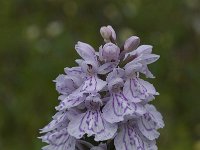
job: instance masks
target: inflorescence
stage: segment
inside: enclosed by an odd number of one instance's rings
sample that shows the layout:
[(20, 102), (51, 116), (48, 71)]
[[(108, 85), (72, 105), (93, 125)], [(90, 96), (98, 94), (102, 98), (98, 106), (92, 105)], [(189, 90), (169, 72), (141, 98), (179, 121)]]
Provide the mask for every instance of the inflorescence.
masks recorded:
[[(40, 137), (42, 141), (47, 143), (48, 145), (42, 148), (45, 150), (107, 150), (113, 142), (116, 150), (156, 150), (157, 148), (155, 140), (159, 137), (159, 133), (157, 130), (164, 127), (164, 123), (161, 115), (152, 104), (147, 104), (160, 94), (155, 89), (153, 85), (146, 81), (140, 78), (142, 74), (147, 78), (154, 78), (153, 74), (148, 70), (148, 65), (158, 60), (159, 59), (159, 55), (152, 54), (152, 45), (140, 45), (140, 39), (136, 36), (132, 36), (125, 41), (121, 48), (117, 45), (115, 32), (111, 26), (105, 26), (100, 29), (101, 36), (103, 37), (105, 44), (99, 47), (99, 51), (97, 53), (93, 47), (88, 44), (79, 41), (75, 46), (76, 51), (80, 55), (81, 59), (75, 60), (78, 66), (64, 69), (65, 74), (59, 75), (54, 81), (56, 84), (56, 89), (60, 95), (58, 98), (60, 100), (60, 104), (56, 108), (57, 112), (52, 118), (54, 119), (40, 131), (45, 134)], [(95, 146), (87, 141), (88, 137), (92, 137), (97, 146)]]

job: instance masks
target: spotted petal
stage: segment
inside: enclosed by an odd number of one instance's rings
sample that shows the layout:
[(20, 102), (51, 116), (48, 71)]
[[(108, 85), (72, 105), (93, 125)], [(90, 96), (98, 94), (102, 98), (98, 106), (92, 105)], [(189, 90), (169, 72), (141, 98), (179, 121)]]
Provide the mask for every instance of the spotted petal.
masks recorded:
[(160, 134), (159, 133), (157, 130), (158, 128), (162, 128), (164, 126), (164, 122), (163, 122), (161, 114), (158, 112), (157, 111), (153, 105), (146, 104), (148, 105), (146, 105), (147, 113), (145, 114), (137, 121), (138, 127), (142, 134), (150, 140), (153, 140), (159, 137)]
[(82, 85), (80, 91), (80, 92), (85, 93), (91, 93), (98, 92), (104, 88), (107, 84), (108, 83), (100, 79), (95, 75), (93, 76), (88, 76), (85, 81)]
[(108, 62), (104, 64), (98, 68), (98, 74), (106, 74), (112, 71), (118, 64), (118, 62)]
[(151, 54), (152, 52), (152, 48), (154, 48), (150, 45), (142, 45), (140, 46), (135, 50), (129, 53), (126, 53), (125, 58), (123, 59), (125, 59), (129, 56), (134, 56), (132, 55), (139, 56), (143, 54)]
[(58, 112), (52, 117), (53, 119), (49, 124), (42, 129), (41, 130), (40, 134), (41, 133), (48, 132), (53, 130), (57, 128), (61, 128), (59, 127), (62, 126), (63, 122), (64, 124), (68, 124), (69, 121), (67, 116), (67, 112), (65, 111), (60, 111), (62, 112)]
[(111, 82), (113, 79), (120, 78), (124, 78), (125, 73), (124, 69), (120, 68), (114, 68), (113, 71), (108, 74), (106, 80), (107, 82)]
[(160, 111), (159, 113), (154, 106), (149, 104), (145, 105), (145, 106), (151, 118), (156, 124), (156, 129), (163, 128), (164, 126), (163, 118), (161, 114), (160, 115)]
[(146, 139), (140, 135), (140, 134), (137, 130), (137, 128), (133, 125), (126, 123), (128, 124), (123, 124), (120, 129), (120, 131), (117, 135), (114, 140), (114, 143), (116, 150), (157, 150), (157, 146), (155, 145), (155, 141), (151, 141)]
[(138, 62), (142, 64), (150, 64), (158, 60), (160, 56), (155, 54), (144, 54), (138, 57), (133, 61)]
[(69, 123), (68, 130), (69, 134), (79, 139), (85, 134), (86, 134), (89, 136), (95, 135), (95, 141), (100, 141), (107, 140), (113, 137), (117, 130), (117, 125), (115, 124), (111, 124), (109, 123), (104, 120), (103, 119), (99, 110), (95, 111), (87, 111), (87, 112), (82, 114), (75, 118)]
[(136, 77), (132, 78), (130, 78), (126, 80), (123, 90), (123, 94), (126, 95), (127, 98), (131, 101), (136, 103), (141, 102), (141, 101), (146, 99), (151, 96), (155, 95), (159, 95), (158, 94), (155, 89), (153, 85), (148, 82), (143, 80)]
[(77, 106), (83, 102), (84, 102), (85, 98), (86, 98), (84, 94), (83, 96), (83, 93), (79, 93), (75, 92), (73, 93), (65, 98), (66, 99), (62, 100), (60, 104), (58, 104), (60, 105), (56, 107), (56, 110), (60, 110), (59, 111), (67, 109), (73, 107)]
[(136, 105), (132, 103), (130, 103), (127, 99), (123, 94), (124, 93), (118, 92), (120, 93), (112, 93), (110, 97), (110, 99), (104, 107), (102, 111), (103, 111), (103, 116), (105, 120), (111, 123), (119, 122), (124, 120), (124, 116), (133, 114), (134, 113), (136, 109)]
[(129, 63), (124, 66), (126, 75), (129, 75), (127, 76), (131, 75), (136, 72), (140, 72), (141, 68), (142, 70), (143, 65), (141, 63), (131, 62)]
[(66, 150), (64, 149), (69, 150), (75, 150), (75, 146), (76, 140), (75, 138), (69, 135), (66, 128), (63, 128), (63, 129), (52, 131), (54, 132), (49, 132), (45, 135), (41, 137), (42, 141), (47, 143), (50, 144), (42, 148), (44, 150)]
[(77, 87), (80, 83), (81, 82), (80, 79), (79, 79), (74, 76), (70, 76), (61, 74), (62, 75), (60, 75), (53, 81), (56, 82), (56, 89), (59, 93), (67, 95), (73, 92)]
[(67, 75), (73, 76), (80, 77), (84, 74), (81, 68), (82, 67), (73, 67), (71, 68), (67, 67), (65, 68), (64, 69), (64, 70)]
[(138, 123), (138, 127), (139, 129), (145, 137), (146, 137), (150, 140), (153, 140), (159, 137), (160, 134), (159, 133), (155, 128), (155, 124), (154, 123), (149, 116), (145, 114), (144, 116), (139, 119), (137, 123)]

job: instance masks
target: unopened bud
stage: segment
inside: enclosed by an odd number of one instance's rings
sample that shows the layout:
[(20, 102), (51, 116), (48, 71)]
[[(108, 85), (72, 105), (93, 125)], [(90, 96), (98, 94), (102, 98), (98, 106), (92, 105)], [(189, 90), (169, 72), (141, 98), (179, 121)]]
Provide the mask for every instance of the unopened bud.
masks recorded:
[(135, 36), (132, 36), (126, 40), (124, 46), (124, 50), (126, 51), (130, 51), (135, 49), (139, 46), (140, 42), (140, 41), (139, 37)]
[(104, 26), (100, 28), (100, 33), (101, 35), (104, 39), (109, 40), (112, 34), (111, 30)]
[(105, 39), (104, 40), (106, 43), (111, 41), (112, 42), (116, 40), (116, 34), (113, 28), (109, 25), (107, 27), (105, 26), (101, 27), (100, 32), (101, 36)]
[(107, 43), (102, 47), (100, 47), (99, 54), (100, 59), (108, 61), (110, 61), (114, 60), (114, 61), (118, 60), (120, 51), (119, 47), (114, 44), (110, 42), (111, 43)]

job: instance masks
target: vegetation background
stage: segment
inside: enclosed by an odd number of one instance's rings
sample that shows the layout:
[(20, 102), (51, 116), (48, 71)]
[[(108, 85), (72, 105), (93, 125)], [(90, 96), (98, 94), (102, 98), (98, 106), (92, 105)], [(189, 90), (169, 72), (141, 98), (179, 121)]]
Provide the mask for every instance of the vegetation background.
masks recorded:
[(58, 105), (57, 94), (52, 80), (62, 73), (64, 67), (75, 65), (74, 61), (78, 56), (74, 50), (74, 46), (77, 41), (87, 42), (97, 49), (101, 45), (103, 41), (100, 36), (99, 29), (102, 25), (111, 25), (116, 29), (120, 42), (131, 35), (136, 35), (140, 37), (142, 44), (150, 44), (154, 46), (154, 53), (161, 55), (161, 59), (150, 67), (157, 79), (149, 81), (155, 85), (160, 94), (153, 103), (157, 106), (158, 110), (163, 114), (166, 125), (164, 129), (160, 130), (161, 135), (158, 141), (159, 150), (200, 150), (200, 102), (199, 98), (200, 88), (200, 0), (89, 0), (1, 0), (0, 3), (0, 150), (39, 150), (44, 144), (37, 138), (39, 135), (39, 130), (51, 120), (51, 116), (55, 113), (54, 107)]

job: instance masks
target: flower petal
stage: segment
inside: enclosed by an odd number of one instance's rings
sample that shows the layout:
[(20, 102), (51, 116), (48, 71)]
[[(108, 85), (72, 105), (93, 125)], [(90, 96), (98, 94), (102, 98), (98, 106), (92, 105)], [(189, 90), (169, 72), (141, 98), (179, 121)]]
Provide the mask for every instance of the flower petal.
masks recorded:
[(154, 48), (150, 45), (142, 45), (140, 46), (135, 50), (137, 54), (140, 54), (138, 55), (143, 54), (151, 54), (152, 52), (152, 48)]
[(81, 65), (82, 64), (84, 60), (82, 59), (76, 59), (75, 61), (80, 67)]
[(117, 131), (117, 124), (112, 124), (104, 120), (103, 119), (104, 125), (104, 131), (102, 131), (102, 132), (95, 135), (95, 139), (93, 140), (98, 141), (102, 141), (107, 140), (113, 138), (115, 134)]
[(98, 59), (96, 57), (94, 48), (88, 44), (82, 42), (78, 42), (75, 46), (75, 48), (78, 54), (85, 60), (90, 60), (95, 61)]
[(155, 95), (159, 95), (158, 91), (157, 93), (155, 87), (153, 86), (154, 85), (142, 79), (138, 78), (139, 83), (145, 88), (146, 88), (146, 89), (149, 95), (150, 94)]
[(140, 46), (135, 50), (129, 53), (126, 53), (125, 56), (124, 60), (129, 56), (135, 56), (133, 55), (138, 56), (139, 56), (143, 54), (151, 54), (152, 52), (152, 48), (154, 48), (150, 45), (142, 45)]
[(161, 116), (160, 112), (158, 112), (154, 106), (149, 104), (145, 105), (145, 106), (147, 110), (147, 111), (151, 117), (151, 118), (156, 124), (156, 129), (163, 128), (164, 127), (164, 123), (162, 115)]
[(68, 109), (67, 114), (67, 118), (70, 120), (72, 120), (80, 114), (82, 113), (81, 110), (75, 107), (76, 108), (72, 108)]
[(140, 135), (135, 127), (128, 124), (123, 124), (125, 125), (122, 125), (120, 129), (121, 129), (117, 136), (115, 137), (114, 142), (114, 143), (116, 150), (157, 150), (157, 146), (155, 145), (155, 141), (150, 141), (146, 139), (141, 136)]
[(159, 55), (153, 54), (145, 54), (141, 55), (141, 56), (136, 58), (135, 61), (136, 61), (143, 64), (149, 64), (153, 63), (159, 59), (161, 57)]
[(157, 130), (158, 128), (162, 128), (164, 126), (164, 122), (163, 122), (161, 114), (158, 112), (157, 111), (153, 105), (146, 104), (148, 105), (146, 105), (147, 113), (142, 116), (137, 122), (138, 126), (139, 129), (144, 136), (150, 140), (153, 140), (159, 137), (160, 134), (159, 133)]
[(79, 126), (84, 123), (83, 122), (82, 120), (85, 114), (81, 114), (79, 115), (75, 118), (70, 121), (67, 129), (69, 134), (77, 139), (83, 138), (82, 137), (85, 133), (83, 132), (85, 131)]
[(156, 78), (154, 76), (150, 71), (147, 66), (148, 65), (143, 65), (143, 67), (138, 71), (142, 73), (147, 77), (145, 78)]
[(44, 150), (65, 150), (63, 149), (71, 150), (75, 150), (75, 146), (76, 140), (75, 138), (69, 135), (66, 128), (64, 128), (62, 129), (57, 131), (56, 129), (54, 132), (50, 132), (45, 135), (41, 137), (42, 141), (47, 143), (50, 144), (42, 148)]
[(138, 127), (142, 134), (150, 140), (153, 140), (159, 137), (160, 134), (159, 133), (155, 128), (155, 124), (154, 123), (149, 116), (145, 114), (143, 117), (142, 117), (137, 121)]
[(63, 100), (61, 102), (59, 105), (59, 106), (56, 107), (56, 110), (63, 110), (73, 107), (77, 106), (81, 103), (84, 102), (85, 98), (86, 98), (85, 95), (84, 95), (81, 93), (77, 94), (79, 93), (76, 94), (74, 93), (68, 96)]
[(132, 78), (127, 79), (124, 85), (123, 92), (130, 101), (137, 103), (142, 101), (143, 99), (143, 101), (155, 95), (159, 95), (158, 94), (155, 89), (153, 85), (148, 82), (143, 80), (136, 77)]
[(133, 61), (129, 63), (128, 63), (124, 66), (125, 72), (127, 76), (131, 75), (136, 72), (140, 71), (143, 66), (141, 63), (138, 63)]
[(117, 130), (117, 125), (113, 124), (113, 125), (103, 120), (103, 119), (99, 110), (95, 111), (88, 111), (85, 113), (81, 114), (77, 117), (72, 120), (69, 124), (68, 129), (69, 134), (79, 139), (85, 134), (86, 134), (89, 136), (90, 136), (94, 135), (96, 141), (100, 141), (107, 140), (113, 137)]
[(118, 64), (118, 62), (109, 62), (104, 64), (98, 68), (98, 74), (106, 74), (112, 71)]
[(48, 132), (60, 127), (60, 125), (61, 127), (63, 123), (68, 124), (69, 120), (68, 121), (67, 112), (65, 111), (61, 111), (63, 112), (58, 112), (52, 117), (53, 119), (49, 124), (42, 129), (41, 130), (40, 134), (41, 133)]
[(108, 83), (104, 81), (98, 78), (98, 77), (94, 75), (95, 76), (88, 76), (84, 83), (83, 83), (81, 87), (80, 92), (85, 93), (93, 93), (98, 92), (104, 88), (107, 84)]
[(144, 93), (137, 93), (139, 92), (138, 89), (138, 88), (135, 84), (135, 80), (131, 78), (129, 79), (127, 79), (124, 85), (123, 92), (124, 96), (125, 94), (127, 98), (132, 102), (136, 103), (141, 102), (140, 95)]
[(113, 71), (108, 74), (106, 80), (107, 82), (111, 82), (113, 79), (120, 78), (124, 78), (125, 73), (124, 69), (120, 68), (114, 68)]
[(110, 99), (104, 107), (102, 111), (103, 112), (103, 116), (105, 120), (111, 123), (119, 122), (124, 120), (124, 116), (129, 115), (134, 113), (136, 109), (136, 107), (133, 103), (129, 103), (129, 102), (122, 93), (113, 93), (110, 98)]
[(82, 67), (73, 67), (71, 68), (67, 67), (65, 68), (64, 69), (65, 73), (68, 75), (78, 77), (79, 79), (83, 79), (81, 78), (85, 75), (81, 68)]
[(62, 75), (60, 75), (53, 81), (56, 82), (56, 89), (59, 93), (67, 95), (69, 94), (77, 88), (78, 84), (80, 84), (80, 79), (70, 76), (61, 74)]

